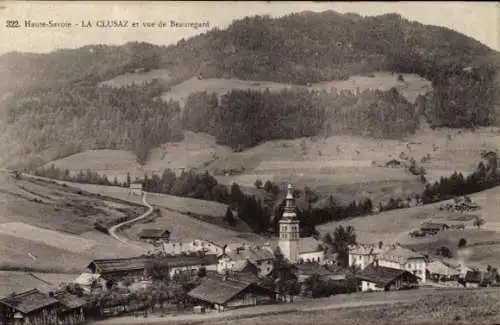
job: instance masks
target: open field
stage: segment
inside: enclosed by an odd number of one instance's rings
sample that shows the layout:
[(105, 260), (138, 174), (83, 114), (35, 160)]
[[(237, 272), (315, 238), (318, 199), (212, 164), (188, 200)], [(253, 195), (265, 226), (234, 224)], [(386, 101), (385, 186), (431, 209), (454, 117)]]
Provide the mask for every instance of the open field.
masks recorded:
[[(413, 325), (450, 324), (490, 324), (499, 320), (500, 288), (484, 288), (482, 289), (453, 289), (447, 290), (425, 289), (402, 291), (348, 294), (334, 296), (326, 298), (296, 300), (293, 304), (279, 304), (255, 306), (230, 310), (220, 313), (167, 315), (163, 318), (151, 314), (146, 321), (150, 324), (205, 324), (218, 325), (235, 324), (239, 325), (256, 324), (354, 324), (358, 325), (371, 324), (407, 324), (406, 319)], [(131, 316), (107, 319), (94, 324), (118, 324), (122, 325), (143, 324), (144, 320)]]
[(202, 239), (218, 243), (235, 242), (251, 242), (255, 244), (263, 244), (264, 242), (260, 236), (252, 233), (241, 233), (220, 227), (207, 222), (201, 221), (180, 213), (165, 209), (161, 209), (162, 217), (155, 219), (153, 223), (141, 224), (136, 224), (124, 231), (130, 238), (135, 238), (137, 233), (143, 228), (165, 228), (170, 230), (172, 241), (187, 241), (197, 239)]
[[(186, 137), (181, 143), (168, 143), (153, 150), (147, 163), (143, 167), (137, 164), (132, 153), (127, 151), (101, 150), (88, 151), (53, 162), (57, 167), (69, 169), (74, 172), (88, 169), (107, 175), (111, 181), (115, 176), (121, 181), (125, 180), (126, 175), (129, 171), (133, 179), (154, 172), (160, 175), (166, 167), (177, 171), (181, 168), (193, 168), (210, 171), (215, 174), (219, 182), (226, 184), (233, 182), (251, 188), (257, 178), (279, 182), (294, 182), (300, 187), (307, 186), (315, 188), (322, 194), (343, 197), (356, 197), (369, 196), (375, 199), (420, 192), (422, 188), (416, 177), (408, 173), (404, 167), (389, 168), (384, 165), (392, 159), (400, 160), (403, 165), (408, 163), (408, 159), (401, 159), (401, 155), (414, 158), (418, 165), (426, 168), (428, 182), (438, 180), (442, 176), (448, 176), (454, 171), (460, 171), (466, 175), (475, 169), (480, 160), (481, 150), (496, 150), (500, 145), (500, 134), (498, 128), (482, 128), (474, 132), (448, 129), (440, 129), (432, 130), (424, 127), (415, 134), (404, 141), (392, 140), (381, 140), (352, 136), (315, 137), (289, 140), (268, 141), (239, 153), (233, 152), (228, 148), (216, 144), (214, 138), (205, 134), (185, 133)], [(429, 161), (421, 163), (421, 158), (429, 154)], [(224, 175), (223, 171), (237, 171), (231, 175)], [(360, 189), (370, 195), (359, 193)]]
[(394, 87), (409, 101), (414, 102), (419, 95), (424, 94), (432, 89), (431, 83), (425, 79), (413, 74), (403, 74), (405, 81), (403, 82), (397, 80), (397, 75), (386, 72), (373, 73), (373, 77), (363, 76), (352, 76), (347, 80), (338, 80), (316, 83), (311, 85), (311, 87), (297, 85), (263, 81), (258, 81), (234, 79), (209, 78), (205, 79), (192, 78), (175, 86), (161, 97), (165, 100), (173, 99), (180, 102), (184, 105), (190, 93), (197, 92), (202, 92), (215, 93), (220, 96), (232, 90), (245, 90), (249, 89), (259, 91), (263, 91), (267, 88), (271, 91), (277, 92), (289, 88), (299, 88), (316, 90), (337, 91), (345, 90), (360, 91), (371, 89), (389, 90)]
[[(224, 216), (227, 209), (227, 205), (215, 202), (181, 197), (163, 194), (152, 193), (148, 193), (148, 202), (157, 207), (161, 207), (182, 213), (190, 213), (196, 215), (215, 217), (219, 218)], [(139, 196), (131, 194), (129, 189), (121, 187), (105, 186), (88, 184), (68, 183), (75, 187), (91, 193), (97, 194), (135, 203), (141, 204), (143, 199)]]
[(144, 212), (144, 207), (114, 198), (108, 198), (87, 193), (79, 189), (34, 179), (26, 178), (16, 180), (2, 172), (0, 178), (0, 269), (11, 270), (26, 267), (31, 269), (55, 272), (80, 272), (93, 258), (100, 258), (124, 256), (135, 256), (143, 252), (122, 244), (104, 234), (93, 229), (95, 220), (109, 221), (137, 216)]
[(168, 70), (164, 69), (156, 69), (146, 72), (139, 72), (127, 73), (118, 76), (114, 78), (100, 83), (99, 86), (108, 86), (117, 88), (148, 83), (154, 80), (158, 80), (162, 83), (169, 83), (172, 78)]
[[(483, 290), (460, 290), (438, 291), (431, 294), (424, 294), (416, 299), (393, 304), (370, 306), (363, 306), (339, 309), (325, 310), (301, 310), (293, 313), (231, 320), (230, 324), (241, 325), (288, 324), (312, 324), (316, 325), (331, 324), (333, 319), (335, 324), (351, 325), (372, 324), (396, 325), (403, 324), (415, 325), (446, 324), (492, 324), (500, 321), (500, 291), (498, 289), (489, 291)], [(229, 324), (229, 322), (222, 320), (210, 321), (203, 324), (216, 325)], [(381, 301), (390, 299), (380, 297)]]
[(151, 150), (147, 163), (143, 166), (138, 164), (134, 155), (131, 151), (121, 150), (89, 150), (64, 158), (46, 164), (45, 167), (49, 167), (52, 163), (56, 167), (63, 169), (67, 169), (73, 174), (89, 169), (94, 172), (106, 175), (111, 182), (116, 177), (118, 181), (123, 182), (126, 180), (127, 173), (130, 173), (132, 180), (136, 178), (143, 178), (145, 174), (155, 173), (161, 176), (164, 170), (168, 168), (175, 170), (182, 168), (202, 168), (208, 164), (212, 163), (217, 157), (224, 157), (231, 154), (231, 150), (227, 147), (215, 144), (215, 138), (205, 134), (198, 134), (188, 131), (184, 133), (184, 140), (176, 143), (167, 143)]
[(47, 292), (52, 290), (60, 283), (68, 282), (76, 278), (79, 274), (49, 273), (35, 273), (16, 271), (0, 271), (0, 298), (7, 296), (14, 292), (19, 293), (26, 290), (30, 290), (37, 287), (39, 290)]

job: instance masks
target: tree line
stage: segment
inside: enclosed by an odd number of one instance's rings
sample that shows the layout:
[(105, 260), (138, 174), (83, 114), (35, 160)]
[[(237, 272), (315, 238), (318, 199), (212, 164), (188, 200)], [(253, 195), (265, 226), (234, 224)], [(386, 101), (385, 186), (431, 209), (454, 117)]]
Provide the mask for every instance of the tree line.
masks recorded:
[(227, 145), (236, 150), (242, 150), (268, 140), (279, 139), (290, 139), (320, 135), (327, 136), (342, 134), (360, 135), (385, 138), (396, 138), (413, 132), (418, 126), (418, 113), (414, 104), (410, 103), (394, 88), (388, 91), (368, 90), (360, 92), (348, 90), (326, 92), (300, 88), (289, 88), (278, 92), (250, 90), (232, 90), (218, 98), (215, 93), (199, 92), (189, 94), (184, 107), (183, 124), (186, 129), (196, 132), (203, 132), (213, 135), (218, 143)]

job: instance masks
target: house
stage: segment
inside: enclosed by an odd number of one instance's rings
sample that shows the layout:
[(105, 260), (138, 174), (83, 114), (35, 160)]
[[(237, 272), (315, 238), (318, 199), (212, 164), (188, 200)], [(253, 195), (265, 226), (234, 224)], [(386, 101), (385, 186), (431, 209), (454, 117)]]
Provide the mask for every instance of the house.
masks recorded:
[(137, 195), (142, 196), (143, 192), (143, 186), (142, 182), (138, 181), (135, 181), (130, 184), (130, 192), (128, 192), (134, 195)]
[(303, 283), (306, 279), (313, 275), (318, 275), (321, 279), (325, 280), (340, 281), (344, 281), (346, 278), (346, 274), (341, 272), (335, 272), (331, 270), (325, 266), (320, 265), (316, 263), (306, 263), (302, 264), (298, 264), (294, 265), (294, 271), (297, 277), (299, 283)]
[(202, 252), (208, 254), (212, 254), (219, 255), (223, 254), (223, 245), (209, 241), (196, 239), (198, 240), (175, 242), (162, 242), (162, 249), (164, 254), (177, 255), (184, 253)]
[(427, 264), (426, 273), (426, 278), (432, 279), (434, 281), (452, 281), (457, 280), (460, 276), (460, 271), (450, 267), (439, 260), (435, 260)]
[[(140, 257), (113, 259), (101, 259), (92, 261), (87, 268), (94, 274), (100, 274), (103, 279), (110, 280), (120, 280), (127, 278), (139, 279), (145, 277), (145, 271), (147, 263), (153, 260), (153, 256), (140, 256)], [(157, 257), (157, 259), (167, 264), (170, 276), (186, 272), (193, 274), (203, 266), (209, 269), (216, 269), (218, 264), (216, 255), (192, 256), (184, 256), (175, 256)]]
[(219, 273), (224, 273), (238, 267), (237, 264), (248, 261), (259, 268), (259, 276), (266, 276), (272, 271), (274, 256), (273, 252), (269, 249), (257, 247), (251, 247), (246, 245), (231, 249), (227, 249), (219, 258), (218, 268), (217, 269)]
[(178, 256), (166, 257), (165, 260), (168, 266), (169, 270), (169, 274), (171, 278), (177, 275), (184, 274), (193, 276), (197, 274), (198, 270), (203, 267), (207, 270), (213, 271), (217, 270), (218, 263), (218, 259), (216, 255), (210, 254), (211, 255), (195, 256)]
[(218, 311), (224, 311), (225, 309), (238, 307), (255, 305), (273, 302), (276, 296), (274, 291), (256, 284), (257, 283), (232, 279), (224, 277), (218, 278), (206, 277), (200, 285), (188, 292), (188, 296), (192, 299), (202, 302), (204, 304), (214, 308)]
[(419, 278), (411, 272), (405, 270), (379, 266), (374, 263), (366, 268), (356, 275), (356, 278), (361, 281), (361, 292), (376, 291), (384, 291), (405, 289), (418, 287)]
[(496, 274), (493, 274), (493, 272), (485, 272), (478, 270), (474, 270), (472, 271), (468, 271), (465, 276), (466, 277), (462, 280), (467, 288), (471, 288), (484, 287), (496, 284)]
[(399, 245), (391, 246), (383, 252), (377, 257), (377, 262), (379, 266), (409, 271), (421, 279), (422, 283), (426, 281), (426, 264), (427, 266), (426, 258), (422, 255), (411, 250), (411, 249)]
[(349, 266), (356, 266), (362, 270), (369, 265), (373, 263), (383, 250), (381, 245), (375, 244), (364, 245), (358, 244), (360, 245), (352, 245), (348, 247), (349, 253)]
[(29, 324), (46, 325), (58, 325), (58, 311), (62, 304), (56, 299), (36, 289), (32, 289), (18, 294), (14, 294), (0, 300), (0, 324), (25, 325)]
[(60, 302), (60, 307), (58, 311), (58, 318), (61, 323), (67, 325), (76, 325), (85, 323), (87, 319), (83, 308), (87, 305), (87, 302), (83, 299), (64, 291), (57, 292), (48, 294)]
[(448, 230), (450, 227), (450, 226), (444, 223), (436, 223), (430, 222), (426, 222), (421, 225), (420, 230), (424, 233), (434, 234), (439, 232), (442, 231)]
[(169, 231), (165, 229), (155, 229), (147, 228), (145, 229), (141, 229), (137, 235), (139, 239), (144, 240), (157, 242), (162, 241), (169, 241), (170, 235), (170, 231)]

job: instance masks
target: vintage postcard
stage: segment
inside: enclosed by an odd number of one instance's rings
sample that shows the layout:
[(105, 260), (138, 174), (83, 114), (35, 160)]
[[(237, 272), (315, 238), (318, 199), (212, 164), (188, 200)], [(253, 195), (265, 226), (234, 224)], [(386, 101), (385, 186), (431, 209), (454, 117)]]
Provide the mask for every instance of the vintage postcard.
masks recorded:
[(500, 169), (500, 8), (496, 2), (263, 2), (2, 1), (0, 11), (0, 325), (153, 324), (387, 325), (500, 324)]

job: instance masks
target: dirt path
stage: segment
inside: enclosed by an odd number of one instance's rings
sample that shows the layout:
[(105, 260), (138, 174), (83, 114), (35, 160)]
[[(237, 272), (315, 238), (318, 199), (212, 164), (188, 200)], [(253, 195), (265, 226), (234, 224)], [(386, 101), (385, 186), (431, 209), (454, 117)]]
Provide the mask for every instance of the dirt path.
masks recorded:
[(108, 230), (110, 235), (111, 236), (122, 243), (127, 245), (131, 245), (139, 248), (143, 250), (146, 250), (146, 248), (138, 245), (130, 241), (126, 238), (118, 236), (117, 231), (124, 226), (130, 224), (137, 222), (146, 218), (153, 212), (153, 208), (146, 200), (146, 193), (144, 192), (142, 197), (142, 201), (144, 205), (148, 208), (148, 211), (138, 217), (121, 223), (113, 226)]

